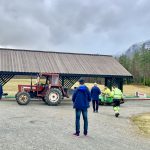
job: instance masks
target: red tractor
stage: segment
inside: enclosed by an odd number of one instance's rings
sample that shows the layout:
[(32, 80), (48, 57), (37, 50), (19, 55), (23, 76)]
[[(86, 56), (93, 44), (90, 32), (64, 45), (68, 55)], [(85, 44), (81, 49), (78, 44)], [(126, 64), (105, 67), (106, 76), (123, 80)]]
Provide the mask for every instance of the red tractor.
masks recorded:
[[(67, 97), (68, 99), (67, 90), (66, 92), (60, 83), (59, 78), (59, 74), (41, 73), (37, 78), (37, 83), (34, 85), (32, 85), (32, 78), (31, 81), (31, 85), (18, 85), (18, 93), (16, 95), (16, 100), (18, 104), (22, 105), (26, 105), (30, 102), (31, 98), (40, 98), (48, 105), (56, 106), (56, 105), (60, 104), (62, 99), (65, 97)], [(44, 84), (40, 84), (40, 78), (44, 78), (45, 82)]]

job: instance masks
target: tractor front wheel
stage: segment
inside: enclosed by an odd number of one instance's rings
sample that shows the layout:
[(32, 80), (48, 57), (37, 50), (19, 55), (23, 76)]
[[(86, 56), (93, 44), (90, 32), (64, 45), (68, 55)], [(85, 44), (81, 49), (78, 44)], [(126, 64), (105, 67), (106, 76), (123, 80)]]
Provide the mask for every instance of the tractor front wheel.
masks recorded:
[(30, 97), (29, 93), (25, 92), (20, 92), (16, 94), (16, 100), (19, 105), (27, 105), (30, 101)]
[(46, 103), (51, 106), (55, 106), (61, 103), (62, 97), (62, 93), (59, 89), (55, 88), (53, 88), (48, 91), (47, 92), (45, 98)]

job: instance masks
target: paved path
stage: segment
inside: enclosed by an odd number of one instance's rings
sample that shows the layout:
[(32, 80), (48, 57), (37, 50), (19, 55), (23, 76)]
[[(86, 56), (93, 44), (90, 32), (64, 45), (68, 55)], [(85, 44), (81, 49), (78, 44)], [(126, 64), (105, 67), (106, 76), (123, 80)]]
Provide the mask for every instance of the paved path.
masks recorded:
[[(150, 140), (139, 133), (138, 129), (132, 123), (129, 118), (130, 117), (135, 114), (146, 112), (150, 112), (150, 101), (129, 101), (122, 105), (121, 111), (121, 115), (119, 118), (115, 118), (111, 106), (104, 106), (100, 107), (99, 113), (93, 113), (91, 107), (89, 110), (89, 135), (86, 137), (82, 135), (82, 127), (81, 130), (81, 137), (76, 137), (71, 134), (74, 132), (74, 111), (70, 101), (63, 102), (60, 106), (54, 107), (50, 107), (46, 105), (41, 101), (34, 101), (26, 106), (20, 106), (14, 101), (0, 101), (0, 117), (1, 115), (0, 124), (0, 150), (150, 150)], [(83, 124), (83, 121), (81, 121), (81, 128)]]

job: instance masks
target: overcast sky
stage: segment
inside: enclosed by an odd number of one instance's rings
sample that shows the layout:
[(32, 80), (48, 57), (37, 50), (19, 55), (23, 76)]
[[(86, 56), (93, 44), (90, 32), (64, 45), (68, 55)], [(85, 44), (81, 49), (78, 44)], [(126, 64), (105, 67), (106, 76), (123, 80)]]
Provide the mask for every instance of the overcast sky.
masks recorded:
[(150, 0), (0, 0), (0, 47), (21, 48), (27, 49), (48, 50), (55, 51), (76, 52), (85, 53), (108, 54), (114, 55), (124, 51), (128, 49), (128, 47), (135, 43), (147, 40), (150, 40)]

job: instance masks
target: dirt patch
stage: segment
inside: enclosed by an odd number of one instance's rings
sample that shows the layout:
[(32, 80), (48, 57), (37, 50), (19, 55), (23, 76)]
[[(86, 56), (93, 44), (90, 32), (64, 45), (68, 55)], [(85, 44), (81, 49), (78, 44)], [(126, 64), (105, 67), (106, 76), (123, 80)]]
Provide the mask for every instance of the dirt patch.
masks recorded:
[(146, 135), (149, 135), (150, 137), (150, 113), (145, 113), (147, 114), (142, 114), (135, 116), (134, 115), (131, 119), (138, 127), (141, 131), (142, 132)]

